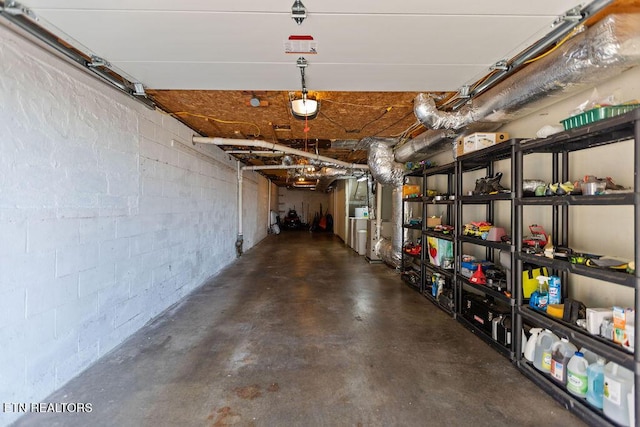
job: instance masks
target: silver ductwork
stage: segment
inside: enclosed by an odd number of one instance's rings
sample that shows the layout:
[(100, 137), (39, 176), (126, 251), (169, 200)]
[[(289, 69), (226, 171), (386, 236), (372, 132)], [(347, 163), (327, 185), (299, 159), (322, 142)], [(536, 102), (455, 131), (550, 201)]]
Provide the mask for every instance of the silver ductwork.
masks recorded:
[(369, 145), (368, 162), (369, 169), (374, 179), (384, 185), (390, 185), (394, 186), (402, 185), (405, 171), (403, 164), (395, 162), (394, 155), (392, 147), (398, 143), (398, 139), (392, 138), (381, 138), (367, 137), (366, 139)]
[(389, 186), (393, 186), (392, 207), (392, 216), (391, 220), (392, 228), (392, 237), (391, 241), (383, 239), (377, 242), (375, 247), (379, 257), (386, 263), (396, 268), (400, 267), (401, 261), (401, 253), (403, 240), (402, 219), (402, 188), (405, 170), (403, 165), (394, 161), (393, 145), (398, 142), (397, 139), (381, 138), (366, 138), (366, 142), (369, 146), (368, 159), (369, 169), (374, 179), (383, 185)]
[(458, 134), (450, 130), (428, 130), (402, 145), (395, 147), (395, 154), (394, 152), (395, 161), (403, 163), (410, 161), (418, 161), (430, 156), (440, 151), (447, 149)]
[(521, 70), (507, 78), (473, 100), (471, 108), (464, 108), (454, 113), (438, 111), (434, 101), (424, 94), (419, 94), (414, 100), (414, 112), (419, 121), (430, 129), (449, 129), (458, 130), (473, 123), (482, 122), (503, 124), (525, 116), (578, 92), (585, 90), (604, 80), (609, 79), (640, 63), (640, 16), (636, 14), (623, 14), (609, 16), (564, 44), (556, 52), (533, 62)]

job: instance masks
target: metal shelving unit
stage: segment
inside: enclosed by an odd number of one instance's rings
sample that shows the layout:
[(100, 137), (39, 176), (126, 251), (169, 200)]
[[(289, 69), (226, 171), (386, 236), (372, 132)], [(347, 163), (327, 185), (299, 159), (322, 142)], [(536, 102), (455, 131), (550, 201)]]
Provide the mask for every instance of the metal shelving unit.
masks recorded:
[[(466, 327), (511, 360), (515, 358), (514, 346), (515, 336), (520, 333), (515, 327), (515, 301), (513, 297), (484, 285), (479, 285), (472, 283), (460, 273), (464, 242), (485, 248), (485, 259), (495, 261), (494, 250), (501, 250), (510, 253), (513, 266), (514, 246), (510, 243), (489, 241), (476, 237), (462, 235), (464, 225), (462, 216), (466, 205), (486, 205), (485, 215), (483, 219), (494, 224), (495, 214), (494, 203), (499, 202), (510, 203), (511, 223), (512, 228), (514, 223), (513, 210), (513, 202), (515, 195), (513, 191), (504, 193), (475, 195), (464, 194), (463, 186), (463, 175), (472, 172), (482, 170), (486, 171), (486, 176), (496, 176), (495, 163), (502, 160), (510, 160), (511, 176), (511, 189), (514, 189), (515, 151), (517, 140), (513, 139), (478, 151), (459, 156), (456, 161), (456, 238), (456, 250), (455, 254), (456, 264), (456, 318)], [(512, 340), (510, 346), (505, 346), (494, 340), (492, 336), (463, 316), (463, 292), (469, 292), (474, 293), (474, 291), (497, 303), (509, 308), (511, 322)], [(510, 283), (515, 284), (515, 280), (512, 275)]]
[[(423, 287), (421, 291), (423, 295), (441, 309), (451, 316), (455, 315), (455, 303), (456, 299), (455, 288), (455, 275), (453, 269), (448, 270), (431, 263), (428, 255), (425, 253), (422, 264), (422, 274), (424, 278)], [(426, 227), (426, 219), (434, 209), (444, 209), (445, 213), (444, 216), (450, 225), (455, 224), (455, 201), (449, 199), (441, 200), (437, 200), (433, 197), (428, 197), (423, 205), (424, 218), (422, 235), (423, 235), (424, 248), (428, 248), (427, 241), (429, 237), (445, 240), (451, 242), (455, 248), (455, 237), (453, 233), (449, 233), (437, 232)], [(430, 181), (437, 176), (446, 176), (446, 187), (444, 192), (449, 195), (453, 195), (455, 188), (455, 163), (450, 163), (445, 165), (424, 169), (424, 190), (428, 189)], [(433, 274), (438, 274), (444, 279), (445, 283), (443, 291), (445, 295), (441, 301), (432, 295), (432, 290), (428, 283)], [(450, 304), (446, 304), (446, 301), (450, 301)]]
[[(416, 290), (421, 291), (424, 285), (424, 275), (422, 269), (422, 265), (424, 254), (424, 250), (421, 251), (420, 255), (412, 255), (405, 252), (404, 246), (409, 232), (415, 235), (421, 234), (425, 219), (424, 214), (424, 208), (421, 216), (422, 224), (408, 224), (403, 221), (406, 217), (407, 207), (413, 205), (418, 206), (424, 203), (425, 197), (404, 197), (402, 201), (403, 235), (403, 244), (401, 258), (401, 278), (405, 283)], [(406, 184), (409, 178), (422, 178), (420, 186), (424, 192), (424, 187), (423, 168), (411, 171), (405, 174), (403, 184)]]
[[(573, 285), (566, 280), (575, 275), (603, 281), (603, 293), (609, 286), (621, 286), (635, 289), (634, 301), (636, 311), (635, 320), (638, 324), (638, 310), (640, 306), (639, 277), (638, 269), (634, 274), (573, 264), (566, 261), (541, 257), (522, 252), (523, 226), (523, 211), (526, 206), (548, 206), (552, 213), (552, 233), (558, 246), (569, 246), (569, 235), (576, 230), (570, 230), (569, 211), (573, 206), (629, 206), (633, 207), (634, 255), (636, 266), (640, 260), (638, 244), (640, 225), (640, 210), (637, 205), (640, 200), (640, 150), (638, 146), (640, 134), (640, 108), (629, 113), (572, 130), (561, 132), (545, 139), (519, 143), (516, 148), (515, 159), (516, 183), (514, 240), (516, 244), (514, 271), (515, 277), (522, 277), (523, 264), (543, 266), (561, 275), (563, 284), (563, 294), (566, 298), (567, 287)], [(569, 153), (624, 141), (634, 138), (634, 192), (591, 196), (574, 195), (541, 197), (523, 197), (523, 157), (533, 153), (546, 153), (551, 156), (552, 182), (566, 182), (569, 178)], [(607, 418), (602, 411), (568, 393), (566, 389), (535, 369), (521, 357), (522, 343), (520, 339), (520, 331), (525, 323), (546, 328), (561, 336), (566, 337), (577, 346), (588, 348), (603, 357), (633, 371), (635, 375), (636, 402), (640, 383), (640, 358), (637, 350), (640, 343), (640, 337), (635, 336), (635, 354), (628, 352), (621, 346), (601, 337), (592, 335), (576, 325), (554, 318), (523, 305), (524, 301), (520, 289), (517, 293), (516, 342), (516, 363), (521, 372), (552, 396), (591, 425), (613, 425), (612, 421)], [(635, 413), (636, 420), (640, 420), (640, 405), (636, 404)]]

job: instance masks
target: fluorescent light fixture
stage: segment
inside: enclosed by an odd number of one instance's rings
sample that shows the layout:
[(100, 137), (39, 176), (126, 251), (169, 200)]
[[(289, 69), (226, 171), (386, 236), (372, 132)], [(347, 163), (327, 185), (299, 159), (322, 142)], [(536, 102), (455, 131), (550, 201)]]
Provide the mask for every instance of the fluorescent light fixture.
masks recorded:
[(291, 101), (291, 105), (292, 113), (295, 118), (303, 120), (306, 119), (308, 120), (313, 119), (317, 116), (318, 112), (318, 101), (311, 99), (306, 98), (308, 97), (304, 93), (302, 99), (295, 99)]
[(367, 180), (368, 178), (368, 176), (364, 175), (366, 176), (363, 176), (357, 179), (357, 182), (362, 182)]

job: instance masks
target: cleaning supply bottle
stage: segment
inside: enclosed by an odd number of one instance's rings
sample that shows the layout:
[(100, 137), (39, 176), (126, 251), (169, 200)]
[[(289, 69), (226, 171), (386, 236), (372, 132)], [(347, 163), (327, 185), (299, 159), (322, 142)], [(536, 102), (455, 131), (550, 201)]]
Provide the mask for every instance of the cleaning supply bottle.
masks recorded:
[(559, 341), (559, 338), (549, 330), (546, 329), (540, 332), (536, 340), (536, 344), (534, 354), (534, 367), (540, 371), (545, 373), (549, 373), (551, 364), (551, 348), (555, 342)]
[(535, 357), (535, 353), (536, 343), (538, 336), (542, 330), (541, 328), (531, 328), (529, 332), (530, 336), (526, 343), (524, 347), (524, 358), (529, 361), (533, 362)]
[(538, 281), (538, 290), (533, 292), (530, 297), (529, 304), (532, 308), (543, 311), (545, 311), (548, 304), (548, 283), (549, 277), (545, 276), (537, 276), (536, 278)]
[(634, 379), (634, 373), (631, 371), (613, 362), (610, 362), (605, 365), (604, 374), (603, 411), (606, 416), (618, 424), (625, 426), (630, 426), (628, 395), (632, 390)]
[(604, 377), (605, 361), (603, 358), (598, 358), (597, 362), (589, 365), (587, 371), (588, 383), (587, 400), (590, 404), (599, 409), (603, 408)]
[(570, 360), (567, 366), (567, 390), (574, 395), (581, 398), (585, 398), (587, 393), (588, 383), (587, 373), (588, 363), (583, 354), (577, 351)]
[(571, 358), (578, 350), (573, 344), (571, 344), (567, 338), (561, 338), (561, 340), (553, 344), (551, 350), (552, 360), (551, 358), (550, 374), (553, 380), (563, 385), (567, 384), (567, 365)]
[(561, 283), (560, 277), (556, 276), (550, 276), (548, 279), (548, 305), (555, 304), (561, 304), (562, 300)]

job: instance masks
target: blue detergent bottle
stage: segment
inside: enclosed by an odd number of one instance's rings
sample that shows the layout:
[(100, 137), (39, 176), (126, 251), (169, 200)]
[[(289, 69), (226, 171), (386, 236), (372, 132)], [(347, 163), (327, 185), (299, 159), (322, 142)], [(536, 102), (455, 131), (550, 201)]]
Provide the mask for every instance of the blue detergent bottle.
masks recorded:
[(598, 358), (597, 362), (589, 365), (587, 369), (588, 385), (587, 395), (586, 397), (588, 402), (595, 407), (599, 409), (603, 408), (604, 379), (605, 361), (603, 358)]
[(560, 277), (556, 276), (550, 276), (548, 279), (548, 305), (555, 304), (561, 304), (562, 302), (561, 282)]

